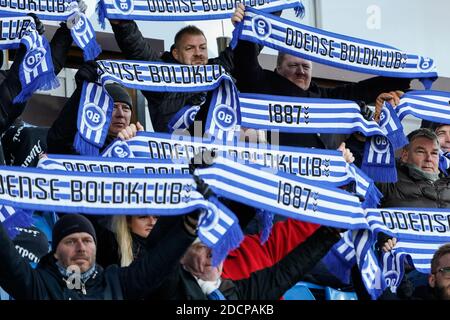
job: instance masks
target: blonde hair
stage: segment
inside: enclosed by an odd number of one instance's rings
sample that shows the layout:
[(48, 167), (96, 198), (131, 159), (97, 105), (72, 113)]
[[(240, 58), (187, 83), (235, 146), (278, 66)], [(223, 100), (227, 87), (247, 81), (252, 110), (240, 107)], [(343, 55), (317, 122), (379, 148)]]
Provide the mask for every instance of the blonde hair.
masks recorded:
[(132, 239), (130, 229), (128, 225), (128, 222), (130, 218), (129, 216), (121, 215), (114, 215), (112, 219), (112, 226), (118, 245), (118, 252), (120, 260), (120, 266), (123, 267), (129, 266), (133, 262)]

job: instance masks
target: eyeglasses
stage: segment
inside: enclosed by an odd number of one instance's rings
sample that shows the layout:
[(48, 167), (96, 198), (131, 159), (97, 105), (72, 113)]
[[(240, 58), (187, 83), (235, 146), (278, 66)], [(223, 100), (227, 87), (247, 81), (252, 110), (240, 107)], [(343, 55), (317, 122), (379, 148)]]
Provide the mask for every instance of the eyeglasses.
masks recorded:
[(438, 272), (442, 273), (442, 275), (446, 278), (450, 279), (450, 265), (449, 267), (445, 267), (438, 269), (436, 273)]

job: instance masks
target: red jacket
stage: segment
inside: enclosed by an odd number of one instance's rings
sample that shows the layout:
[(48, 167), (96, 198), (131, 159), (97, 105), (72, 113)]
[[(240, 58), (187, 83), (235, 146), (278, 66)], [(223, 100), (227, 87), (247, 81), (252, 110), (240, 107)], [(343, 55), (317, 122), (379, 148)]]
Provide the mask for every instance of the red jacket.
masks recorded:
[(233, 280), (238, 280), (248, 278), (251, 273), (272, 266), (280, 260), (299, 244), (304, 241), (320, 227), (318, 224), (308, 223), (292, 219), (287, 219), (286, 221), (278, 222), (274, 224), (272, 231), (267, 242), (263, 245), (260, 244), (260, 235), (247, 235), (237, 249), (231, 251), (224, 262), (222, 277)]

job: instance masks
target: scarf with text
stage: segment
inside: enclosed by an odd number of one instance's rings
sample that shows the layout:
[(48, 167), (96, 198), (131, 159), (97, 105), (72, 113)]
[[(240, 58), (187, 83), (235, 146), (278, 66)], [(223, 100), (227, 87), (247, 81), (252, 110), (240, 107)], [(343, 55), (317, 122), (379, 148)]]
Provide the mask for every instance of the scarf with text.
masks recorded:
[(18, 17), (2, 17), (0, 24), (0, 49), (15, 49), (19, 47), (21, 40), (25, 33), (28, 28), (34, 23), (34, 18), (27, 16), (22, 16)]
[[(247, 40), (312, 61), (347, 70), (390, 77), (417, 78), (437, 78), (436, 66), (433, 59), (407, 53), (383, 44), (338, 34), (303, 25), (256, 10), (252, 8), (246, 8), (244, 20), (236, 25), (231, 43), (232, 49), (236, 46), (238, 39)], [(431, 86), (431, 82), (426, 84)]]
[(87, 172), (73, 172), (57, 170), (46, 170), (34, 168), (14, 168), (2, 166), (0, 170), (0, 205), (30, 210), (40, 210), (88, 214), (102, 214), (111, 215), (127, 213), (133, 215), (151, 214), (156, 215), (176, 215), (189, 213), (198, 209), (202, 211), (199, 221), (199, 238), (215, 252), (214, 261), (218, 263), (227, 255), (228, 251), (238, 246), (243, 237), (237, 219), (233, 213), (216, 200), (206, 201), (200, 193), (196, 191), (196, 182), (191, 176), (175, 174), (165, 175), (157, 175), (127, 174), (124, 182), (124, 174), (110, 174)]
[[(30, 13), (38, 15), (40, 19), (46, 20), (61, 21), (67, 22), (67, 26), (71, 29), (71, 33), (73, 38), (76, 43), (83, 51), (85, 61), (95, 59), (101, 51), (101, 49), (96, 41), (95, 32), (91, 23), (84, 13), (79, 11), (77, 0), (57, 0), (45, 2), (40, 0), (37, 4), (35, 0), (31, 0), (17, 1), (13, 0), (4, 4), (3, 6), (0, 2), (0, 16), (7, 16), (1, 20), (8, 19), (21, 19), (17, 17), (7, 17), (13, 15), (24, 15)], [(3, 22), (2, 25), (1, 33), (6, 33), (2, 30), (9, 30), (10, 36), (17, 33), (13, 29), (18, 27), (13, 23), (8, 25)], [(0, 39), (0, 47), (2, 40)]]
[[(381, 232), (398, 239), (394, 250), (388, 254), (384, 254), (379, 263), (380, 272), (374, 267), (378, 271), (371, 273), (376, 276), (372, 286), (378, 289), (389, 287), (394, 292), (402, 280), (404, 273), (404, 262), (406, 261), (419, 272), (428, 274), (431, 270), (431, 260), (435, 251), (443, 244), (450, 242), (450, 210), (411, 208), (384, 208), (382, 209), (366, 209), (368, 223), (373, 234)], [(324, 262), (331, 267), (330, 271), (345, 283), (349, 283), (350, 270), (356, 261), (357, 253), (348, 233), (332, 249), (324, 258)], [(381, 292), (377, 291), (372, 297), (378, 297)]]
[(318, 183), (280, 172), (276, 174), (269, 172), (262, 166), (251, 164), (243, 164), (220, 157), (216, 157), (213, 164), (206, 168), (197, 168), (194, 173), (204, 181), (218, 195), (261, 209), (308, 222), (322, 224), (339, 228), (354, 229), (369, 228), (358, 198), (325, 182)]
[[(363, 162), (362, 170), (377, 182), (389, 182), (396, 178), (394, 158), (394, 153), (387, 151), (401, 147), (408, 142), (403, 132), (403, 127), (394, 110), (391, 106), (386, 106), (382, 109), (380, 124), (373, 121), (368, 121), (361, 115), (359, 106), (351, 101), (327, 99), (298, 98), (257, 94), (240, 94), (241, 126), (267, 130), (276, 129), (283, 132), (298, 133), (332, 133), (345, 134), (357, 132), (372, 138), (367, 140)], [(379, 140), (385, 143), (383, 150), (376, 144)]]
[[(187, 136), (173, 136), (161, 133), (138, 132), (137, 136), (126, 142), (116, 142), (121, 145), (126, 144), (128, 153), (136, 157), (165, 160), (169, 160), (175, 163), (186, 163), (198, 153), (205, 150), (212, 150), (217, 155), (242, 163), (254, 163), (264, 166), (267, 170), (275, 173), (279, 171), (289, 173), (313, 181), (326, 181), (334, 186), (340, 187), (355, 181), (355, 192), (364, 199), (362, 207), (376, 207), (382, 196), (371, 179), (355, 166), (346, 162), (339, 151), (304, 148), (298, 148), (270, 145), (243, 143), (218, 144), (206, 142), (198, 138)], [(113, 143), (107, 150), (115, 147)]]
[(85, 82), (83, 84), (79, 107), (78, 110), (77, 127), (78, 131), (74, 140), (74, 147), (76, 151), (83, 155), (99, 155), (99, 149), (103, 146), (107, 136), (111, 120), (113, 109), (113, 101), (104, 87), (95, 83)]
[(99, 18), (99, 22), (104, 29), (105, 25), (105, 18), (111, 19), (128, 20), (153, 21), (182, 21), (201, 20), (224, 19), (229, 19), (232, 15), (237, 4), (243, 2), (246, 6), (255, 7), (266, 12), (273, 12), (289, 8), (294, 8), (297, 16), (303, 16), (305, 8), (299, 0), (288, 1), (276, 0), (267, 0), (263, 1), (259, 0), (227, 1), (206, 1), (198, 0), (175, 2), (169, 2), (160, 0), (146, 1), (120, 0), (99, 0), (97, 7), (97, 11)]

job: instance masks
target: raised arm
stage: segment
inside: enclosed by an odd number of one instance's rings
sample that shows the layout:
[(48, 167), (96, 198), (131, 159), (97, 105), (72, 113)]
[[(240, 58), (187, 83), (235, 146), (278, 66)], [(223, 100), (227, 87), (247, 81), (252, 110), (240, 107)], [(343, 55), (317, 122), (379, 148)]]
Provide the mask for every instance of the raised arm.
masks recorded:
[(122, 51), (125, 55), (127, 59), (134, 60), (154, 61), (159, 59), (160, 54), (155, 51), (151, 46), (144, 38), (137, 25), (134, 21), (122, 20), (110, 20), (112, 27), (117, 43)]

